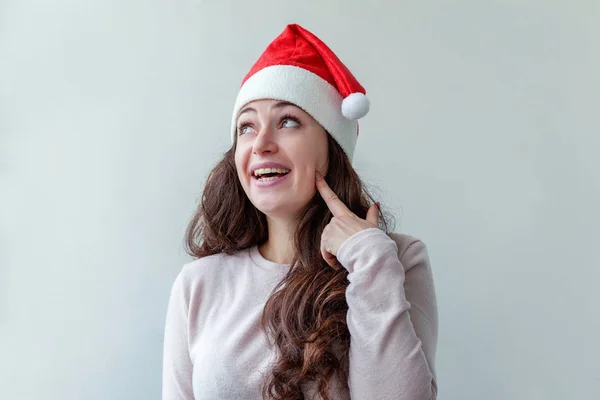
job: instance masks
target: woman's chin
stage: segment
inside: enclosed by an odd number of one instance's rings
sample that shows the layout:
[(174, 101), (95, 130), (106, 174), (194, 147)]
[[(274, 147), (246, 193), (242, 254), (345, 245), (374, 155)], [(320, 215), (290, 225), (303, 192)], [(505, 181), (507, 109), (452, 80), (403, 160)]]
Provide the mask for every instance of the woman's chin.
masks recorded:
[(268, 202), (258, 204), (254, 204), (257, 209), (267, 216), (272, 217), (281, 218), (285, 219), (292, 218), (297, 215), (301, 208), (302, 207), (296, 207), (288, 202), (278, 202), (276, 203)]

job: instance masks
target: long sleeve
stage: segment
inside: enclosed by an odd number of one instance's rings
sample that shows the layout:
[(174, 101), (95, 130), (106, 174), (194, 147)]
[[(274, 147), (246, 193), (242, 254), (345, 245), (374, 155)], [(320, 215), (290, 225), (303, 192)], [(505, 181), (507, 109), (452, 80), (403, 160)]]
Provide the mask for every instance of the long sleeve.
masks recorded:
[(194, 400), (192, 381), (193, 368), (189, 351), (188, 330), (189, 290), (184, 274), (185, 270), (182, 270), (173, 283), (167, 310), (166, 319), (163, 352), (162, 400)]
[(347, 322), (351, 337), (349, 358), (350, 366), (348, 382), (352, 399), (394, 400), (434, 400), (437, 395), (437, 387), (434, 364), (437, 341), (438, 320), (436, 299), (433, 280), (426, 248), (422, 241), (406, 236), (402, 247), (379, 228), (370, 228), (353, 235), (342, 244), (337, 255), (338, 260), (348, 271), (349, 285), (346, 292), (348, 307)]

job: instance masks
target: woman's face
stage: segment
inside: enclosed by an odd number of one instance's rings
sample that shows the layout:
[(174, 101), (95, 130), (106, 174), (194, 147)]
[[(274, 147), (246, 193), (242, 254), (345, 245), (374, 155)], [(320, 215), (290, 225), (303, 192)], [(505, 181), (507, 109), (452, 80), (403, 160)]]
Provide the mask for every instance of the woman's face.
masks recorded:
[(237, 121), (237, 141), (235, 151), (235, 163), (239, 179), (246, 194), (255, 207), (267, 215), (271, 216), (296, 217), (314, 195), (316, 191), (315, 180), (315, 172), (326, 173), (328, 152), (327, 133), (321, 125), (299, 107), (286, 102), (275, 100), (258, 100), (250, 103), (241, 109)]

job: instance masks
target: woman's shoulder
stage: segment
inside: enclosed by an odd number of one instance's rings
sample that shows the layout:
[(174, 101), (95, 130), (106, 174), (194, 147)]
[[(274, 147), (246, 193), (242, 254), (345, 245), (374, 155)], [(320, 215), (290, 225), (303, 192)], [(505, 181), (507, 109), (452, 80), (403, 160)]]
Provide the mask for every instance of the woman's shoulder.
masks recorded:
[(427, 246), (422, 239), (409, 234), (396, 232), (393, 232), (388, 235), (396, 243), (398, 250), (398, 256), (405, 269), (408, 269), (419, 264), (425, 264), (426, 267), (429, 267), (429, 259)]
[(177, 278), (185, 282), (195, 282), (215, 278), (215, 274), (219, 274), (231, 266), (236, 266), (238, 267), (246, 262), (248, 257), (247, 250), (240, 250), (232, 254), (218, 253), (198, 258), (184, 263)]

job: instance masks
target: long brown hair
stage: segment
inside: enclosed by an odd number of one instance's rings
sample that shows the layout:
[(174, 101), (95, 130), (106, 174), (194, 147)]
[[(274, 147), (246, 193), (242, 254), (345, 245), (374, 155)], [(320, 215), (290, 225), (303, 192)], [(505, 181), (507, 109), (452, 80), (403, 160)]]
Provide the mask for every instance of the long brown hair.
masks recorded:
[[(301, 385), (313, 381), (322, 400), (331, 400), (332, 381), (337, 378), (342, 389), (347, 387), (350, 335), (346, 324), (347, 303), (344, 294), (348, 285), (347, 272), (344, 268), (333, 268), (326, 263), (320, 252), (320, 237), (332, 215), (318, 191), (301, 213), (294, 237), (295, 254), (288, 273), (276, 287), (265, 305), (262, 317), (262, 325), (277, 352), (276, 361), (263, 386), (263, 398), (268, 400), (291, 399), (303, 399)], [(235, 143), (225, 154), (208, 176), (199, 205), (186, 230), (185, 247), (189, 254), (198, 258), (218, 253), (232, 254), (237, 251), (266, 242), (268, 236), (266, 216), (250, 202), (239, 181), (234, 160)], [(343, 150), (331, 136), (327, 134), (329, 150), (326, 182), (351, 211), (361, 218), (366, 218), (367, 210), (374, 200), (357, 174)], [(380, 228), (389, 233), (390, 218), (380, 211)]]

